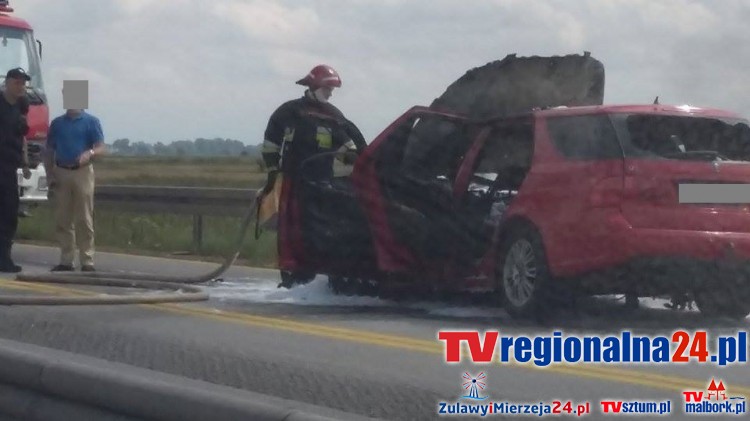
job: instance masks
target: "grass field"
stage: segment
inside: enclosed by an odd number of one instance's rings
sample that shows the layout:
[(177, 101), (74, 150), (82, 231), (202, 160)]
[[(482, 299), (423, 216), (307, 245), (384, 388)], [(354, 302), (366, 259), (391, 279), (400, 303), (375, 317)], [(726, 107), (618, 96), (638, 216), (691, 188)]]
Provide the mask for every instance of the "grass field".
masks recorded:
[[(192, 216), (188, 215), (127, 213), (104, 209), (95, 211), (96, 250), (158, 255), (179, 256), (217, 260), (227, 255), (236, 244), (241, 219), (229, 217), (203, 217), (203, 239), (201, 252), (192, 255)], [(125, 157), (107, 156), (95, 163), (96, 181), (98, 185), (111, 184), (211, 187), (258, 188), (264, 184), (266, 176), (260, 169), (256, 159), (251, 157), (174, 158), (170, 157)], [(33, 209), (30, 217), (19, 219), (18, 241), (42, 244), (54, 244), (54, 221), (51, 207), (43, 205)], [(242, 263), (255, 266), (272, 267), (276, 265), (276, 238), (274, 232), (266, 232), (256, 241), (251, 227), (244, 241), (240, 257)]]
[(261, 171), (256, 157), (247, 156), (239, 157), (208, 157), (204, 158), (182, 157), (137, 157), (103, 156), (95, 165), (97, 184), (132, 185), (152, 185), (175, 186), (210, 187), (255, 188), (262, 186), (265, 181), (265, 173)]

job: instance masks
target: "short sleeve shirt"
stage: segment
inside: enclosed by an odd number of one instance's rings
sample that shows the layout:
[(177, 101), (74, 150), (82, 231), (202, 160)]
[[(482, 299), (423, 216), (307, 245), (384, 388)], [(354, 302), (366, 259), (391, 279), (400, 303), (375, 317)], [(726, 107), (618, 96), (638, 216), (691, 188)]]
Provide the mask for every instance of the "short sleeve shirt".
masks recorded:
[(79, 115), (75, 117), (71, 117), (66, 114), (55, 118), (50, 125), (48, 136), (47, 147), (55, 152), (56, 162), (59, 165), (74, 165), (78, 162), (78, 157), (85, 151), (92, 148), (97, 144), (104, 141), (103, 133), (100, 122), (98, 118), (84, 111)]

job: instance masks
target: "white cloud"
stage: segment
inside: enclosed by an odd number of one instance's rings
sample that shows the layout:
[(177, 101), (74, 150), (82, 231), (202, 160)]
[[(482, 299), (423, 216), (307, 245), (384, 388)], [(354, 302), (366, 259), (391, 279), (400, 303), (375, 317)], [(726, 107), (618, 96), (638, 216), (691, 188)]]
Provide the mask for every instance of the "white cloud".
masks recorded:
[(644, 24), (651, 25), (655, 28), (661, 28), (662, 31), (682, 36), (699, 35), (703, 34), (716, 28), (721, 24), (721, 20), (715, 13), (704, 4), (687, 1), (658, 1), (640, 0), (633, 3), (642, 10), (642, 14), (644, 18)]
[(42, 0), (14, 0), (15, 13), (29, 21), (44, 44), (43, 71), (54, 115), (60, 111), (62, 79), (90, 77), (92, 104), (113, 137), (167, 142), (178, 138), (229, 137), (257, 144), (273, 108), (303, 92), (293, 83), (318, 63), (330, 64), (341, 73), (344, 85), (332, 99), (371, 139), (410, 106), (429, 103), (466, 70), (517, 52), (519, 56), (572, 54), (588, 50), (606, 66), (606, 102), (650, 102), (657, 94), (666, 102), (725, 107), (750, 116), (750, 100), (745, 92), (750, 84), (750, 45), (746, 40), (750, 9), (746, 0), (723, 0), (719, 8), (714, 0), (470, 0), (212, 0), (69, 0), (61, 3)]
[(148, 13), (157, 9), (163, 10), (167, 8), (172, 8), (177, 5), (184, 6), (189, 5), (190, 1), (188, 0), (166, 0), (168, 1), (160, 0), (116, 0), (115, 2), (121, 11), (130, 16), (134, 16), (145, 13)]
[(64, 80), (88, 80), (94, 84), (109, 84), (113, 81), (108, 76), (89, 68), (70, 66), (68, 67), (60, 67), (55, 69), (55, 79)]
[(303, 51), (291, 49), (273, 49), (268, 52), (270, 63), (278, 75), (295, 81), (302, 78), (313, 66), (327, 61), (324, 56)]
[(309, 8), (291, 7), (286, 7), (278, 2), (267, 0), (256, 0), (248, 2), (232, 1), (216, 2), (213, 8), (215, 15), (238, 25), (253, 39), (274, 44), (287, 45), (305, 40), (308, 36), (315, 36), (315, 31), (319, 29), (320, 20), (315, 10)]

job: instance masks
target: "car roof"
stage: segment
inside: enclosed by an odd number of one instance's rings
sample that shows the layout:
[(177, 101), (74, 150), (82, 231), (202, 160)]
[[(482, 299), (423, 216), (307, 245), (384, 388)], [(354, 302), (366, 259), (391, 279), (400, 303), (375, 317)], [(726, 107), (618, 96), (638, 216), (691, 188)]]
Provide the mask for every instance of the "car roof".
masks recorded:
[(686, 105), (674, 105), (652, 104), (647, 105), (639, 104), (624, 104), (622, 105), (611, 105), (568, 107), (559, 107), (541, 110), (535, 110), (531, 113), (542, 116), (564, 116), (575, 115), (625, 113), (650, 114), (671, 115), (694, 116), (728, 118), (744, 118), (738, 114), (727, 110), (713, 108), (697, 107)]
[[(564, 106), (533, 110), (483, 119), (473, 123), (486, 124), (508, 120), (528, 118), (533, 116), (548, 117), (625, 113), (662, 115), (695, 117), (702, 117), (747, 119), (737, 113), (722, 109), (702, 107), (697, 107), (686, 105), (646, 104), (616, 104), (612, 105), (580, 106), (568, 107)], [(414, 106), (408, 111), (413, 112), (422, 112), (434, 115), (438, 115), (461, 120), (471, 120), (464, 114), (423, 106)]]

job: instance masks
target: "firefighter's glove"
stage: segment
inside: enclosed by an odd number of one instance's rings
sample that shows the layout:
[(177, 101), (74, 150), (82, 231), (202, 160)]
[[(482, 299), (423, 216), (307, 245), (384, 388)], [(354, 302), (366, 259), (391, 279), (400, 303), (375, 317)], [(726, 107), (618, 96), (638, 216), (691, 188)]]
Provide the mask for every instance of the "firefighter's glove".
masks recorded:
[(354, 165), (358, 157), (358, 155), (356, 151), (351, 150), (344, 152), (344, 153), (341, 159), (342, 162), (346, 165)]
[(278, 170), (272, 170), (268, 172), (268, 176), (266, 184), (261, 192), (262, 195), (265, 195), (272, 191), (276, 182), (277, 177), (279, 172)]

